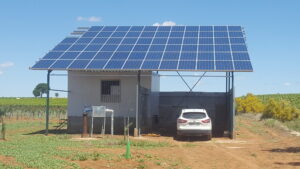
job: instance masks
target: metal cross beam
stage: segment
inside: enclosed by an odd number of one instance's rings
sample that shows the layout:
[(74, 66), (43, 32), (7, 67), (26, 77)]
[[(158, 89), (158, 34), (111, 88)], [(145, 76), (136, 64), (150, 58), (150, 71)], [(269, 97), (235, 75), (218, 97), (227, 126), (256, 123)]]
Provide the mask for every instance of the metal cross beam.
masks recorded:
[(191, 87), (190, 87), (181, 74), (177, 71), (176, 70), (177, 73), (185, 84), (189, 89), (190, 91), (188, 92), (192, 92), (193, 90), (196, 86), (201, 80), (205, 75), (206, 73), (205, 71), (199, 78), (195, 84)]
[(71, 92), (69, 90), (65, 90), (53, 89), (48, 89), (51, 91), (66, 92)]

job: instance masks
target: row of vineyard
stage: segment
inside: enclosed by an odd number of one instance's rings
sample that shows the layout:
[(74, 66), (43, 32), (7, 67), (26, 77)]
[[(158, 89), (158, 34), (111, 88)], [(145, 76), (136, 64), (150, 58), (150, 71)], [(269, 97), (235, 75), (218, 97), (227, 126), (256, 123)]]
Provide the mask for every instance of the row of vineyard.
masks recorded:
[[(0, 105), (1, 111), (5, 113), (6, 118), (25, 119), (45, 118), (45, 108), (46, 99), (44, 98), (0, 98)], [(50, 101), (50, 118), (60, 118), (58, 119), (66, 118), (67, 110), (67, 99), (65, 98), (51, 98)]]
[(256, 97), (258, 97), (263, 103), (267, 103), (267, 101), (271, 98), (277, 101), (281, 100), (285, 100), (289, 102), (294, 106), (296, 106), (299, 110), (300, 108), (300, 94), (270, 94), (268, 95), (256, 95)]

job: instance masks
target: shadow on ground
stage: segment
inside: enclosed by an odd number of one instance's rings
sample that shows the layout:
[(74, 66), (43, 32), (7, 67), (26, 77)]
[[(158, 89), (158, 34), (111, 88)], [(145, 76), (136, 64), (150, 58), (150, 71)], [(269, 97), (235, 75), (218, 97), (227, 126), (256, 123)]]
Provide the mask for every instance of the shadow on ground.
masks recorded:
[(193, 136), (187, 137), (189, 136), (183, 137), (179, 137), (173, 136), (173, 139), (177, 141), (186, 141), (190, 142), (205, 141), (209, 141), (206, 136)]
[[(67, 129), (62, 129), (58, 130), (54, 129), (50, 129), (49, 131), (48, 129), (48, 134), (67, 134)], [(44, 134), (47, 132), (44, 130), (41, 130), (37, 131), (29, 133), (23, 134), (26, 135), (33, 135), (40, 134)]]
[(286, 148), (278, 148), (266, 150), (262, 150), (265, 151), (273, 152), (282, 153), (300, 153), (300, 147), (288, 147)]
[(287, 165), (296, 166), (300, 166), (300, 162), (291, 162), (285, 163), (279, 162), (275, 162), (275, 164), (280, 165)]

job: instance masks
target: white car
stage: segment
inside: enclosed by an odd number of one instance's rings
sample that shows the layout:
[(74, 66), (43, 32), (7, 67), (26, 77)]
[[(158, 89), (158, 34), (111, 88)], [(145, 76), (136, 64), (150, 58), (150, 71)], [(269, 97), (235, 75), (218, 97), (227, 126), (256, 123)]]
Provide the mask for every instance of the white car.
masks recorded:
[(207, 113), (205, 109), (182, 109), (182, 111), (178, 119), (177, 120), (177, 136), (201, 136), (206, 135), (208, 140), (210, 140), (212, 136), (212, 123), (210, 118)]

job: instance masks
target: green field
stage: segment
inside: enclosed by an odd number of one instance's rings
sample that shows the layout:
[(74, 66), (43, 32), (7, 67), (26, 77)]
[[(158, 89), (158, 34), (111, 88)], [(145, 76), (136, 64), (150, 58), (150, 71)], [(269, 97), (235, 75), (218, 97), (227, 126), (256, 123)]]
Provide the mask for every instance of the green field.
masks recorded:
[[(53, 134), (46, 136), (40, 131), (44, 129), (44, 122), (36, 120), (21, 120), (19, 121), (7, 122), (7, 134), (6, 141), (0, 140), (0, 161), (0, 168), (22, 169), (23, 168), (55, 169), (60, 168), (86, 168), (84, 167), (80, 167), (79, 163), (86, 161), (97, 165), (97, 168), (108, 168), (104, 166), (109, 164), (109, 168), (118, 168), (116, 165), (122, 166), (119, 163), (125, 164), (126, 168), (139, 168), (138, 166), (144, 164), (138, 161), (150, 161), (153, 163), (163, 160), (167, 161), (167, 167), (170, 167), (171, 165), (168, 159), (158, 159), (153, 156), (146, 153), (139, 153), (140, 156), (136, 155), (132, 158), (127, 167), (126, 160), (124, 157), (126, 143), (123, 138), (117, 136), (113, 137), (107, 136), (107, 137), (95, 140), (73, 140), (72, 137), (79, 138), (79, 135), (69, 135), (65, 133)], [(135, 151), (140, 150), (158, 149), (165, 147), (170, 147), (174, 146), (166, 142), (151, 141), (139, 140), (131, 140), (131, 146)], [(57, 123), (52, 121), (50, 124), (50, 130), (54, 129)], [(6, 160), (2, 157), (10, 158), (12, 160)]]
[[(0, 110), (6, 114), (6, 117), (19, 119), (20, 118), (45, 118), (46, 98), (29, 98), (31, 97), (25, 98), (7, 98), (3, 97), (1, 98), (0, 99)], [(65, 98), (50, 98), (50, 117), (64, 118), (66, 114), (67, 108), (67, 99)]]
[[(0, 100), (0, 106), (8, 106), (12, 105), (19, 106), (44, 106), (46, 102), (46, 98), (35, 98), (27, 97), (29, 98), (24, 97), (18, 98), (12, 97), (6, 98), (8, 97), (1, 97)], [(51, 106), (67, 106), (67, 98), (50, 98), (50, 102)]]
[[(44, 106), (46, 102), (46, 98), (41, 98), (23, 97), (19, 98), (11, 97), (9, 98), (5, 97), (1, 97), (0, 100), (0, 107), (1, 105), (6, 106), (10, 105), (23, 106)], [(266, 95), (255, 95), (265, 103), (268, 99), (272, 98), (276, 100), (284, 99), (290, 102), (297, 107), (300, 108), (300, 94), (270, 94)], [(50, 98), (50, 105), (53, 106), (67, 106), (67, 98)]]
[(265, 103), (271, 98), (277, 100), (286, 100), (288, 101), (293, 105), (300, 109), (300, 94), (269, 94), (267, 95), (255, 95), (260, 99), (261, 99), (262, 102)]

